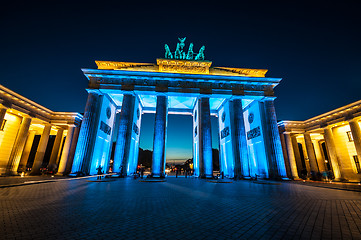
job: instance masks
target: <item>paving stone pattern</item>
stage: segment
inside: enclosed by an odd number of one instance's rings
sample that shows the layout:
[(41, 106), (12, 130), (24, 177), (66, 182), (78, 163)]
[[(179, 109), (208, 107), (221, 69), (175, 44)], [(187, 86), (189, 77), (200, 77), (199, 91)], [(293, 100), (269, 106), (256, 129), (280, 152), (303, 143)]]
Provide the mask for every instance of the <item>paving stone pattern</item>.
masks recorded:
[(142, 182), (132, 179), (119, 179), (113, 182), (87, 182), (88, 179), (62, 181), (0, 189), (0, 239), (361, 239), (361, 193), (286, 183), (277, 185), (265, 184), (256, 184), (249, 181), (239, 181), (231, 183), (214, 183), (192, 178), (170, 178), (165, 182)]

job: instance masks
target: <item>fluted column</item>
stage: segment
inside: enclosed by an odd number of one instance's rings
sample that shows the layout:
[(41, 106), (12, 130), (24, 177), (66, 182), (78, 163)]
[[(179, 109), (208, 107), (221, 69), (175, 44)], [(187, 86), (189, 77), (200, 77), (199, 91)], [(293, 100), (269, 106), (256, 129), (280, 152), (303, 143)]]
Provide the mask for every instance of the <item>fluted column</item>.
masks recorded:
[(291, 136), (289, 132), (284, 132), (283, 134), (285, 138), (285, 140), (287, 151), (288, 158), (289, 160), (291, 173), (293, 178), (295, 179), (299, 179), (297, 167), (295, 155), (294, 149), (293, 148)]
[(9, 175), (16, 175), (18, 174), (17, 169), (18, 169), (20, 160), (23, 152), (27, 137), (29, 129), (31, 122), (32, 119), (29, 117), (23, 117), (22, 122), (15, 141), (9, 160), (7, 167), (6, 174)]
[(266, 140), (269, 158), (270, 173), (269, 174), (271, 178), (287, 178), (287, 176), (284, 161), (278, 128), (276, 114), (273, 100), (263, 100), (264, 108), (264, 125), (266, 132)]
[(209, 98), (205, 97), (201, 97), (203, 98), (199, 98), (199, 107), (200, 109), (199, 114), (200, 120), (199, 124), (200, 144), (200, 171), (201, 177), (209, 178), (213, 177), (212, 145), (211, 124), (211, 120), (210, 109)]
[(30, 153), (33, 143), (36, 132), (37, 131), (31, 130), (33, 131), (29, 131), (27, 138), (26, 143), (24, 147), (23, 153), (21, 157), (17, 171), (19, 172), (23, 172), (26, 171), (26, 167), (29, 157)]
[(341, 175), (339, 162), (333, 137), (333, 135), (332, 131), (330, 127), (325, 127), (324, 129), (324, 133), (325, 139), (327, 146), (332, 167), (335, 178), (335, 180), (341, 180), (342, 176)]
[(231, 102), (233, 102), (233, 110), (235, 134), (235, 150), (234, 162), (235, 160), (234, 168), (235, 176), (236, 178), (240, 176), (246, 177), (250, 177), (250, 170), (248, 152), (246, 134), (244, 120), (243, 116), (242, 99), (235, 99)]
[(314, 149), (311, 138), (310, 133), (305, 132), (303, 135), (304, 135), (305, 144), (307, 153), (309, 159), (310, 167), (310, 171), (312, 171), (315, 173), (316, 173), (320, 170), (318, 170), (317, 162)]
[(70, 151), (71, 145), (73, 138), (74, 131), (76, 127), (75, 125), (69, 125), (67, 134), (63, 148), (62, 155), (61, 153), (61, 158), (59, 164), (57, 175), (63, 175), (65, 171), (67, 163), (68, 163), (68, 159)]
[(135, 96), (130, 94), (124, 94), (122, 104), (121, 111), (119, 115), (118, 113), (120, 119), (119, 122), (117, 137), (114, 155), (113, 172), (119, 172), (125, 176), (129, 174), (127, 170), (131, 139), (133, 123), (134, 110), (135, 106)]
[(360, 162), (361, 160), (361, 132), (359, 124), (357, 120), (355, 119), (351, 119), (353, 120), (349, 121), (349, 124), (353, 138), (354, 142), (354, 145), (356, 149), (357, 155)]
[(48, 142), (49, 137), (51, 129), (51, 124), (46, 124), (44, 128), (43, 132), (40, 139), (36, 154), (34, 160), (34, 161), (30, 175), (36, 175), (40, 174), (40, 169), (42, 165), (46, 149)]
[(76, 126), (74, 130), (73, 137), (72, 141), (68, 158), (68, 162), (67, 162), (65, 171), (64, 173), (65, 175), (70, 173), (73, 163), (75, 152), (76, 147), (79, 135), (80, 127)]
[(87, 102), (84, 115), (82, 122), (75, 154), (73, 164), (71, 171), (72, 173), (78, 172), (82, 172), (89, 175), (90, 167), (90, 159), (93, 151), (93, 147), (95, 142), (96, 135), (101, 105), (102, 95), (95, 91), (89, 91), (88, 96)]
[(162, 95), (158, 95), (157, 100), (155, 118), (154, 132), (153, 149), (152, 172), (152, 177), (164, 177), (165, 173), (166, 146), (167, 123), (168, 115), (168, 100), (167, 96)]
[(48, 170), (55, 170), (57, 166), (56, 167), (56, 163), (58, 155), (58, 154), (61, 144), (63, 136), (63, 129), (59, 129), (58, 128), (57, 133), (52, 150), (48, 166), (47, 165)]
[(320, 146), (317, 140), (312, 140), (315, 152), (316, 158), (318, 165), (319, 171), (322, 172), (326, 171), (325, 168), (325, 162), (322, 156), (322, 155), (321, 151)]

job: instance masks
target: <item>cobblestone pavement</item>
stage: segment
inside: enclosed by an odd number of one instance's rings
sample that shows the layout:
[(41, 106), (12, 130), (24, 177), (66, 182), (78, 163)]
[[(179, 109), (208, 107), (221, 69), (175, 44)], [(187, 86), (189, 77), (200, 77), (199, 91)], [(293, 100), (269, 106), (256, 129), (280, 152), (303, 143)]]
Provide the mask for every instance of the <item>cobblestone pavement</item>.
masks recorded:
[(306, 182), (300, 181), (292, 181), (292, 183), (306, 185), (317, 187), (329, 188), (336, 189), (340, 189), (350, 191), (356, 191), (361, 192), (361, 184), (359, 183), (332, 182), (314, 181), (304, 181)]
[(0, 239), (7, 239), (203, 239), (361, 239), (361, 193), (322, 188), (284, 182), (280, 184), (258, 184), (248, 181), (239, 181), (231, 183), (215, 183), (197, 179), (173, 178), (169, 177), (166, 182), (142, 182), (132, 179), (121, 179), (111, 182), (90, 182), (84, 179), (53, 182), (0, 189)]
[(28, 176), (22, 177), (18, 176), (6, 177), (1, 176), (0, 179), (0, 188), (2, 187), (15, 186), (24, 184), (28, 184), (32, 182), (45, 181), (55, 181), (53, 180), (64, 179), (68, 177), (59, 176), (45, 175), (42, 176)]

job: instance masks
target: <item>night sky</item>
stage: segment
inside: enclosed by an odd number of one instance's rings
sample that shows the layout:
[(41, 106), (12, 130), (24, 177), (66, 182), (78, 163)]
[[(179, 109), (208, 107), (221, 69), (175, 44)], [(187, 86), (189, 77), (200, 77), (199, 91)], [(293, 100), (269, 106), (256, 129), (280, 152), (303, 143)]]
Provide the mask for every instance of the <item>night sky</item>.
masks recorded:
[[(312, 2), (285, 1), (281, 3), (255, 1), (235, 4), (227, 1), (217, 2), (191, 3), (184, 1), (172, 1), (168, 3), (134, 1), (134, 3), (119, 1), (112, 3), (105, 1), (92, 2), (42, 1), (9, 1), (0, 8), (0, 19), (1, 73), (0, 84), (54, 111), (69, 111), (84, 112), (87, 95), (86, 91), (87, 81), (80, 68), (97, 68), (93, 60), (105, 60), (155, 63), (156, 58), (163, 57), (165, 42), (174, 50), (178, 37), (187, 37), (186, 48), (190, 42), (194, 42), (194, 50), (198, 51), (202, 44), (206, 46), (205, 57), (213, 62), (212, 66), (270, 69), (266, 76), (284, 78), (276, 89), (276, 112), (279, 120), (303, 120), (356, 101), (360, 100), (361, 80), (359, 71), (361, 64), (360, 24), (361, 18), (359, 6), (345, 1), (339, 4), (328, 3), (323, 5)], [(167, 157), (174, 159), (191, 157), (191, 118), (171, 116), (169, 123)], [(145, 113), (140, 145), (145, 148), (152, 148), (152, 116)], [(189, 135), (183, 134), (184, 130), (179, 128), (179, 123), (184, 123)]]

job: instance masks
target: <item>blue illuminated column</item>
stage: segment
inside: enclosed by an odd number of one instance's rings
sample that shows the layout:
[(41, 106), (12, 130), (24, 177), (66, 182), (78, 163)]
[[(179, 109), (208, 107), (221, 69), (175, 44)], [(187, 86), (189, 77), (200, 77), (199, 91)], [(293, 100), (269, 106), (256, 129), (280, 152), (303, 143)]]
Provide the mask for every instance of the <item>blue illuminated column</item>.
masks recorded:
[(208, 97), (202, 97), (198, 99), (199, 113), (199, 131), (200, 145), (199, 143), (200, 149), (199, 163), (200, 171), (200, 177), (210, 178), (213, 176), (212, 152), (212, 146), (211, 127), (211, 123), (210, 106)]
[(155, 118), (154, 132), (153, 149), (152, 172), (152, 177), (164, 177), (165, 173), (166, 143), (167, 123), (168, 111), (168, 100), (167, 96), (163, 95), (158, 95), (157, 100)]
[(235, 99), (232, 102), (234, 108), (230, 108), (231, 110), (231, 115), (233, 115), (233, 126), (234, 132), (233, 130), (234, 151), (235, 149), (234, 158), (234, 172), (235, 178), (240, 177), (250, 177), (250, 171), (247, 142), (245, 127), (242, 104), (242, 99)]
[(193, 174), (195, 177), (199, 177), (200, 175), (200, 165), (199, 167), (200, 162), (199, 155), (200, 157), (199, 150), (200, 150), (199, 143), (200, 142), (199, 135), (199, 103), (200, 102), (196, 101), (193, 111), (193, 156)]
[(132, 131), (132, 127), (135, 105), (135, 97), (131, 94), (124, 94), (122, 104), (121, 110), (120, 114), (118, 114), (120, 118), (115, 150), (114, 157), (113, 167), (113, 171), (121, 173), (125, 176), (129, 174), (127, 171), (128, 161), (129, 156), (131, 139)]
[(265, 134), (266, 146), (268, 158), (269, 172), (269, 178), (287, 178), (281, 143), (278, 128), (277, 121), (274, 104), (274, 99), (270, 98), (266, 98), (266, 99), (262, 101), (260, 105), (263, 111), (261, 111), (263, 116), (263, 122)]
[(91, 156), (92, 156), (95, 141), (96, 137), (100, 111), (101, 107), (102, 97), (98, 90), (88, 90), (88, 97), (83, 118), (79, 135), (72, 168), (71, 173), (82, 172), (86, 174), (89, 174)]

